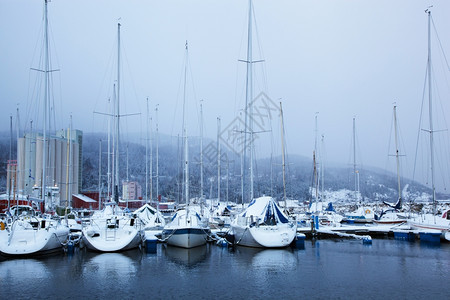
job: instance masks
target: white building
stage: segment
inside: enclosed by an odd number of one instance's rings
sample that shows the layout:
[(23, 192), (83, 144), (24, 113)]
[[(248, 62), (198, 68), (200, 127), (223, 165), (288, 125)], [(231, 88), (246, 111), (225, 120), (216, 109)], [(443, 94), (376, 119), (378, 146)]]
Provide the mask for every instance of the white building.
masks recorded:
[[(59, 188), (59, 194), (60, 198), (55, 205), (66, 205), (68, 199), (70, 199), (72, 194), (77, 194), (81, 188), (82, 148), (82, 131), (77, 130), (67, 131), (62, 130), (57, 132), (57, 136), (51, 136), (47, 139), (46, 146), (47, 150), (45, 174), (45, 183), (46, 187)], [(18, 139), (17, 164), (17, 172), (18, 192), (30, 196), (33, 192), (33, 187), (40, 192), (43, 182), (43, 136), (39, 133), (26, 133), (23, 137)]]
[(141, 185), (137, 182), (131, 181), (124, 181), (122, 185), (122, 198), (125, 200), (138, 200), (142, 198), (142, 189)]

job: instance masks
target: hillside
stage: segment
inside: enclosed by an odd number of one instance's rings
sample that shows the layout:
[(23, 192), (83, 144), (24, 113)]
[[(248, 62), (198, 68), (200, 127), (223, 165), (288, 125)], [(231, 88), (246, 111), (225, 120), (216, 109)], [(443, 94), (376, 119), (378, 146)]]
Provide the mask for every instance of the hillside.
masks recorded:
[[(178, 138), (160, 134), (159, 147), (159, 193), (164, 197), (177, 200), (181, 195), (183, 176), (182, 168), (181, 143)], [(99, 141), (102, 140), (102, 185), (106, 187), (107, 177), (107, 138), (105, 134), (88, 134), (83, 136), (83, 190), (97, 191), (99, 182)], [(397, 184), (395, 175), (376, 168), (365, 168), (360, 171), (360, 189), (362, 198), (367, 201), (395, 201), (397, 197)], [(286, 191), (289, 198), (307, 200), (311, 198), (310, 188), (312, 184), (313, 164), (311, 159), (296, 155), (288, 156), (286, 175)], [(255, 196), (266, 194), (281, 198), (283, 193), (281, 157), (274, 157), (271, 164), (270, 159), (259, 159), (256, 164), (255, 171)], [(145, 195), (145, 180), (146, 176), (145, 159), (145, 146), (137, 143), (123, 143), (120, 158), (120, 178), (126, 180), (135, 181), (140, 183)], [(354, 189), (354, 180), (352, 168), (347, 166), (332, 165), (324, 169), (324, 188), (329, 198), (338, 201), (353, 201), (351, 196)], [(240, 157), (233, 153), (228, 152), (222, 155), (221, 172), (221, 198), (226, 200), (227, 192), (227, 167), (229, 172), (228, 189), (228, 199), (232, 201), (241, 201), (241, 175)], [(204, 154), (204, 193), (207, 198), (217, 198), (217, 172), (216, 151), (210, 147), (208, 155)], [(200, 171), (199, 138), (190, 138), (190, 193), (193, 198), (200, 195)], [(0, 138), (0, 192), (6, 192), (6, 167), (9, 156), (10, 142), (9, 133), (1, 133)], [(406, 200), (425, 199), (430, 198), (430, 191), (428, 187), (409, 180), (403, 180), (404, 193)], [(156, 148), (153, 144), (153, 193), (156, 194)], [(205, 140), (204, 147), (215, 145), (215, 141)], [(437, 194), (438, 199), (449, 199), (448, 195)], [(12, 157), (16, 156), (15, 151), (16, 147), (14, 143)], [(148, 150), (148, 159), (150, 160), (150, 150)]]
[[(159, 151), (159, 191), (162, 196), (172, 199), (177, 199), (180, 195), (181, 185), (183, 181), (182, 172), (181, 141), (177, 141), (176, 137), (161, 135)], [(397, 195), (397, 182), (396, 175), (376, 168), (367, 168), (360, 170), (360, 189), (363, 199), (369, 201), (396, 201)], [(286, 174), (286, 191), (289, 198), (307, 200), (311, 198), (310, 188), (312, 184), (313, 164), (311, 159), (296, 155), (290, 155), (288, 159)], [(281, 198), (283, 193), (281, 157), (274, 157), (272, 162), (268, 159), (261, 159), (257, 161), (255, 169), (255, 196), (266, 194)], [(127, 164), (126, 153), (128, 147), (128, 180), (139, 181), (145, 193), (145, 146), (139, 144), (131, 143), (122, 147), (120, 162), (120, 177), (126, 179), (126, 168)], [(240, 201), (241, 182), (240, 157), (233, 153), (229, 152), (222, 156), (221, 169), (221, 198), (225, 200), (227, 192), (227, 165), (230, 174), (228, 182), (228, 199), (235, 201)], [(325, 190), (329, 193), (336, 192), (333, 198), (339, 198), (338, 194), (346, 194), (340, 199), (352, 201), (347, 192), (354, 191), (354, 184), (353, 169), (346, 166), (332, 165), (324, 170), (324, 182)], [(83, 189), (90, 190), (98, 190), (99, 134), (84, 134), (84, 148)], [(217, 170), (216, 153), (212, 155), (204, 155), (204, 193), (207, 198), (217, 198)], [(195, 138), (190, 138), (190, 192), (192, 197), (199, 196), (200, 190), (199, 140)], [(429, 197), (430, 191), (426, 186), (405, 179), (401, 182), (408, 200), (421, 199)], [(102, 174), (107, 174), (106, 154), (102, 154)], [(156, 176), (155, 151), (153, 147), (153, 175)], [(216, 142), (205, 140), (204, 145), (214, 144)], [(438, 194), (438, 198), (448, 198), (448, 196)], [(102, 146), (105, 150), (107, 143), (103, 142)], [(154, 178), (153, 193), (156, 190)], [(148, 153), (150, 160), (150, 149)]]

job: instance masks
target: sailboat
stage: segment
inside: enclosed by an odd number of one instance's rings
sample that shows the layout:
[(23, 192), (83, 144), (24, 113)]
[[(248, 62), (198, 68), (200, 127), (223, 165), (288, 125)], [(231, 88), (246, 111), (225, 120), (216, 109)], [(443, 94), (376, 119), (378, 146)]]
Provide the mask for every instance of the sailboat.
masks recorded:
[[(11, 256), (26, 255), (25, 256), (43, 254), (62, 250), (62, 246), (67, 240), (69, 233), (69, 228), (61, 224), (61, 219), (45, 218), (41, 217), (31, 206), (23, 205), (18, 205), (11, 208), (9, 212), (13, 218), (12, 222), (5, 227), (3, 222), (0, 231), (0, 253)], [(42, 187), (41, 191), (47, 190), (45, 176), (47, 149), (46, 143), (48, 104), (50, 100), (50, 85), (49, 76), (50, 70), (48, 42), (48, 15), (47, 4), (48, 0), (44, 0), (44, 24), (45, 28), (44, 33), (45, 44), (44, 53), (45, 65), (44, 70), (39, 70), (45, 73), (44, 89), (45, 89), (44, 103), (45, 101), (44, 114), (43, 141), (43, 173)], [(45, 204), (47, 204), (47, 193), (40, 193)]]
[(192, 207), (190, 207), (189, 188), (189, 170), (188, 147), (188, 138), (185, 120), (186, 98), (186, 82), (188, 58), (188, 44), (186, 41), (185, 48), (186, 57), (185, 62), (183, 108), (183, 128), (184, 150), (184, 185), (185, 207), (182, 208), (175, 212), (170, 221), (164, 228), (162, 238), (170, 245), (185, 248), (194, 248), (205, 244), (210, 231), (207, 220), (201, 217), (199, 213)]
[(83, 241), (87, 248), (90, 250), (101, 252), (117, 252), (137, 248), (142, 241), (142, 232), (139, 218), (135, 218), (121, 208), (114, 202), (106, 203), (105, 209), (95, 212), (91, 217), (87, 226), (83, 227), (82, 231), (83, 235)]
[[(316, 112), (315, 121), (315, 144), (313, 154), (313, 184), (311, 201), (308, 210), (305, 214), (300, 214), (300, 219), (303, 219), (304, 223), (306, 223), (312, 219), (322, 225), (329, 225), (336, 226), (340, 224), (344, 216), (336, 213), (333, 207), (332, 202), (326, 203), (324, 193), (324, 163), (317, 163), (320, 159), (324, 160), (320, 157), (317, 145), (317, 114)], [(324, 137), (322, 134), (322, 148), (324, 143)], [(319, 194), (320, 189), (321, 193)]]
[[(234, 218), (231, 224), (235, 244), (241, 246), (265, 248), (280, 248), (289, 246), (296, 236), (297, 222), (288, 218), (287, 216), (279, 206), (274, 198), (269, 196), (265, 196), (254, 198), (253, 185), (253, 135), (252, 104), (253, 84), (252, 80), (253, 76), (252, 64), (255, 62), (252, 58), (252, 15), (253, 9), (251, 0), (249, 0), (248, 34), (247, 53), (247, 78), (246, 103), (251, 105), (245, 109), (245, 113), (246, 125), (245, 130), (247, 130), (247, 120), (250, 120), (248, 128), (250, 138), (250, 202), (246, 208)], [(284, 131), (282, 109), (280, 103), (281, 125), (283, 169), (283, 186), (285, 186), (284, 175), (285, 166), (284, 157), (284, 148), (283, 133)], [(285, 207), (286, 209), (286, 196), (284, 193)], [(244, 148), (244, 156), (248, 149)], [(243, 139), (246, 139), (246, 132)], [(243, 167), (244, 173), (246, 168)], [(246, 142), (243, 147), (246, 147)], [(242, 197), (245, 198), (243, 193)]]
[(2, 227), (0, 231), (0, 253), (7, 256), (24, 256), (45, 254), (62, 250), (62, 246), (66, 243), (69, 233), (69, 228), (61, 224), (61, 219), (52, 219), (42, 218), (31, 206), (23, 205), (11, 207), (11, 211), (14, 215), (11, 223), (5, 225), (2, 222)]
[(355, 188), (354, 192), (356, 204), (358, 206), (356, 210), (352, 212), (348, 213), (344, 216), (343, 220), (347, 221), (347, 223), (371, 223), (374, 218), (374, 213), (371, 208), (365, 206), (360, 203), (360, 199), (361, 197), (359, 189), (359, 172), (356, 168), (356, 136), (355, 118), (353, 118), (353, 171), (355, 178)]
[(143, 239), (142, 225), (139, 218), (132, 215), (128, 212), (119, 207), (119, 191), (118, 187), (119, 183), (119, 122), (120, 114), (119, 115), (120, 104), (120, 23), (118, 23), (118, 44), (117, 97), (114, 97), (116, 108), (113, 115), (115, 119), (115, 128), (114, 151), (115, 164), (113, 180), (112, 198), (110, 202), (106, 203), (103, 209), (94, 213), (89, 220), (89, 224), (82, 229), (83, 237), (83, 241), (87, 248), (94, 251), (105, 252), (114, 252), (127, 250), (137, 248)]
[[(150, 140), (147, 135), (146, 144), (146, 188), (147, 202), (143, 206), (138, 209), (134, 211), (134, 215), (138, 217), (143, 225), (143, 229), (146, 235), (160, 235), (166, 223), (163, 215), (158, 208), (159, 206), (159, 200), (157, 203), (156, 208), (148, 204), (152, 202), (153, 190), (152, 170), (153, 158), (153, 151), (150, 152), (150, 197), (148, 197), (148, 163), (147, 159), (148, 155), (148, 141)], [(148, 123), (149, 115), (148, 102), (149, 102), (147, 97), (147, 128), (151, 128)], [(156, 146), (157, 150), (157, 166), (156, 170), (157, 172), (156, 179), (158, 176), (158, 142)], [(156, 117), (158, 110), (156, 107)], [(157, 187), (157, 196), (159, 191)], [(158, 125), (155, 126), (158, 128)]]
[(295, 238), (297, 228), (295, 223), (286, 216), (273, 198), (269, 196), (264, 196), (252, 200), (245, 210), (234, 219), (231, 224), (236, 245), (251, 247), (274, 248), (280, 248), (289, 246)]
[(143, 230), (148, 231), (152, 231), (156, 233), (160, 233), (165, 225), (165, 220), (163, 214), (158, 210), (153, 207), (147, 203), (132, 213), (139, 218), (143, 226)]
[(432, 75), (431, 64), (431, 10), (427, 8), (426, 12), (428, 15), (428, 49), (427, 72), (428, 89), (429, 111), (429, 124), (430, 128), (426, 130), (430, 135), (430, 148), (431, 170), (432, 192), (433, 210), (433, 214), (422, 214), (409, 220), (408, 223), (412, 229), (423, 230), (434, 230), (441, 233), (441, 237), (450, 240), (450, 209), (443, 212), (441, 216), (437, 216), (436, 207), (437, 203), (436, 199), (435, 178), (434, 156), (435, 154), (433, 137), (434, 137), (432, 113), (432, 88), (431, 73)]
[(402, 201), (402, 195), (400, 175), (399, 148), (398, 150), (398, 135), (397, 124), (396, 105), (394, 105), (393, 112), (394, 116), (395, 142), (396, 151), (395, 158), (396, 156), (397, 176), (398, 198), (396, 202), (393, 204), (386, 202), (382, 202), (390, 208), (382, 211), (379, 216), (376, 213), (373, 222), (379, 224), (399, 224), (407, 222), (406, 217), (407, 216), (401, 215), (400, 216), (398, 211), (401, 209)]

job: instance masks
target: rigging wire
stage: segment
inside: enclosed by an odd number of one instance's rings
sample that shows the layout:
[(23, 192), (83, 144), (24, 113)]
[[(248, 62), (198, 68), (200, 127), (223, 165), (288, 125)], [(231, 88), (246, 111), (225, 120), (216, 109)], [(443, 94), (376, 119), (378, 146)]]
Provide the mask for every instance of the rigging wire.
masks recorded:
[(438, 34), (437, 29), (435, 25), (434, 20), (431, 14), (431, 19), (436, 36), (437, 39), (441, 50), (444, 57), (444, 59), (446, 63), (447, 68), (450, 72), (450, 67), (444, 51), (441, 41)]
[[(254, 26), (256, 35), (257, 44), (259, 52), (259, 54), (261, 58), (261, 62), (263, 62), (265, 56), (264, 56), (262, 44), (258, 29), (258, 22), (257, 22), (255, 10), (254, 5), (252, 5), (253, 13)], [(268, 88), (267, 75), (265, 65), (265, 63), (262, 63), (261, 66), (262, 77), (262, 81), (260, 89), (265, 92), (268, 93)], [(257, 75), (256, 77), (255, 75), (256, 79), (258, 79)]]
[[(390, 126), (388, 144), (387, 151), (388, 155), (386, 157), (384, 170), (386, 170), (385, 174), (386, 173), (387, 175), (387, 170), (389, 170), (389, 166), (391, 165), (390, 160), (391, 154), (390, 156), (391, 150), (392, 135), (394, 124), (394, 112), (392, 111), (391, 115), (391, 119)], [(394, 151), (395, 153), (395, 150)]]
[(421, 105), (420, 111), (419, 122), (417, 137), (416, 144), (416, 148), (414, 162), (412, 178), (413, 182), (415, 179), (416, 170), (417, 164), (417, 160), (419, 144), (421, 129), (422, 124), (422, 120), (424, 104), (425, 99), (426, 87), (428, 80), (427, 71), (428, 65), (428, 61), (425, 70), (425, 75), (423, 89)]
[[(128, 72), (128, 77), (131, 84), (132, 89), (135, 99), (135, 104), (137, 105), (137, 109), (139, 116), (139, 127), (142, 128), (142, 114), (140, 113), (142, 110), (140, 103), (139, 98), (135, 84), (135, 81), (132, 74), (131, 69), (132, 69), (126, 52), (125, 43), (122, 42), (124, 38), (121, 34), (121, 42), (122, 52), (124, 59), (127, 68), (125, 68)], [(131, 121), (128, 121), (129, 118), (125, 118), (125, 126), (127, 137), (128, 143), (131, 139), (130, 134), (130, 130), (131, 126), (130, 125)], [(127, 106), (131, 101), (120, 101), (125, 104), (124, 109), (124, 115), (126, 116), (127, 112), (131, 115), (135, 115), (135, 113), (131, 112)], [(122, 79), (123, 91), (127, 90), (125, 83), (129, 82)], [(140, 134), (142, 133), (142, 130), (139, 130)], [(120, 69), (123, 69), (122, 65)], [(122, 60), (121, 61), (123, 64)]]
[[(40, 122), (39, 116), (41, 115), (40, 110), (42, 106), (40, 103), (40, 88), (42, 85), (42, 76), (34, 70), (32, 70), (35, 62), (36, 54), (39, 50), (39, 55), (37, 63), (37, 69), (42, 65), (43, 55), (43, 39), (41, 38), (43, 35), (43, 31), (44, 17), (42, 17), (42, 21), (39, 28), (35, 45), (32, 57), (30, 63), (30, 70), (28, 78), (28, 82), (27, 101), (25, 110), (24, 127), (25, 131), (27, 129), (29, 124), (28, 121), (32, 119), (31, 115), (35, 115), (35, 120), (34, 124), (38, 127)], [(31, 80), (34, 84), (31, 88)], [(37, 104), (33, 103), (37, 100)], [(34, 113), (31, 111), (36, 110)]]
[[(117, 68), (114, 60), (115, 54), (117, 50), (117, 46), (118, 41), (116, 36), (115, 42), (111, 44), (109, 56), (106, 65), (110, 67), (105, 68), (101, 82), (95, 98), (94, 111), (97, 111), (96, 107), (100, 106), (103, 108), (105, 105), (104, 101), (107, 101), (106, 105), (109, 107), (113, 92), (111, 83), (117, 82), (116, 81), (114, 73), (116, 72)], [(93, 112), (92, 116), (91, 131), (94, 132), (99, 128), (95, 124), (95, 115)], [(107, 118), (102, 118), (103, 122), (103, 127), (101, 128), (106, 128), (105, 132), (108, 132), (108, 123)], [(106, 89), (106, 95), (101, 95)], [(111, 113), (109, 110), (107, 113)]]
[(178, 124), (179, 124), (178, 120), (177, 119), (178, 109), (180, 100), (180, 96), (182, 85), (184, 74), (184, 70), (186, 62), (186, 55), (183, 55), (183, 59), (181, 65), (180, 63), (181, 68), (179, 74), (180, 74), (177, 92), (176, 97), (175, 107), (173, 111), (173, 116), (171, 129), (170, 134), (172, 137), (174, 134), (175, 123)]
[[(59, 124), (64, 127), (63, 109), (62, 92), (62, 84), (61, 75), (59, 75), (59, 97), (56, 99), (60, 101), (58, 107), (55, 103), (55, 93), (51, 93), (52, 99), (51, 98), (53, 110), (53, 129), (56, 130), (57, 128), (56, 117), (57, 115), (60, 117)], [(52, 57), (54, 56), (56, 61), (56, 65), (59, 65), (59, 61), (58, 54), (56, 50), (56, 44), (54, 40), (54, 35), (52, 30), (51, 21), (48, 21), (48, 26), (53, 47), (49, 47), (49, 61), (50, 67), (49, 65), (50, 70), (53, 70), (52, 65)], [(52, 87), (54, 86), (54, 82), (53, 71), (50, 71), (50, 77), (49, 75), (50, 83), (50, 90), (53, 91)], [(57, 73), (60, 74), (59, 70), (58, 68)], [(58, 113), (57, 112), (57, 108), (59, 108)], [(50, 131), (51, 133), (51, 126)]]

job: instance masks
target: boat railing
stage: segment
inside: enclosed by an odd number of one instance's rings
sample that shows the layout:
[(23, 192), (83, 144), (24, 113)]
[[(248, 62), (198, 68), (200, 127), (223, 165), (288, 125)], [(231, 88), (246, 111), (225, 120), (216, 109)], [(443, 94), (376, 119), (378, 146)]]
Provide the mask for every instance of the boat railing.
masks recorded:
[[(129, 218), (128, 220), (124, 219), (123, 218), (123, 222), (118, 222), (118, 223), (117, 227), (118, 229), (120, 224), (122, 230), (123, 228), (124, 230), (125, 226), (133, 227), (137, 229), (142, 227), (142, 223), (143, 223), (140, 218), (136, 217), (134, 218)], [(116, 220), (119, 221), (119, 220), (120, 219)]]
[(99, 229), (97, 230), (101, 230), (100, 225), (96, 220), (91, 218), (89, 221), (89, 222), (84, 223), (83, 221), (82, 225), (83, 227), (85, 226), (89, 226)]
[(51, 225), (45, 222), (47, 220), (43, 219), (39, 220), (36, 216), (20, 216), (16, 218), (13, 218), (10, 224), (5, 224), (7, 225), (6, 227), (12, 229), (10, 230), (14, 230), (18, 223), (24, 230), (36, 230), (45, 229)]

